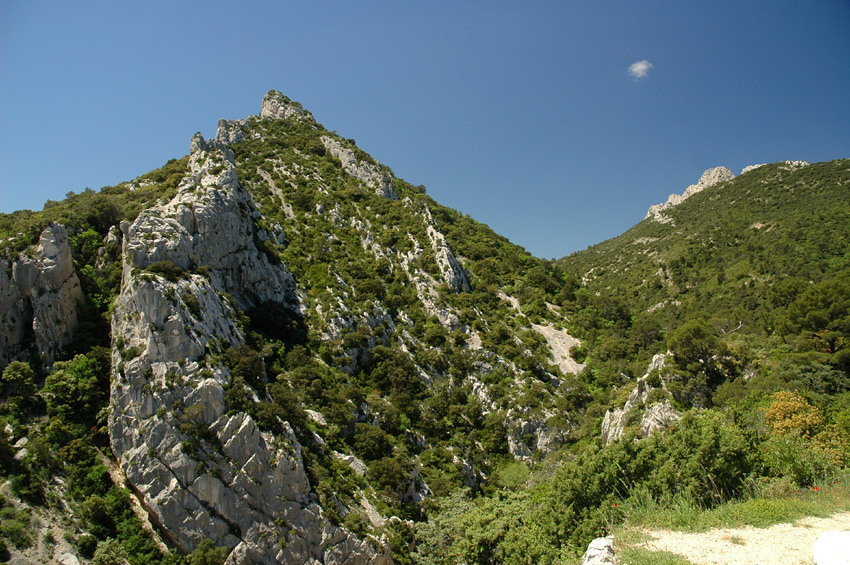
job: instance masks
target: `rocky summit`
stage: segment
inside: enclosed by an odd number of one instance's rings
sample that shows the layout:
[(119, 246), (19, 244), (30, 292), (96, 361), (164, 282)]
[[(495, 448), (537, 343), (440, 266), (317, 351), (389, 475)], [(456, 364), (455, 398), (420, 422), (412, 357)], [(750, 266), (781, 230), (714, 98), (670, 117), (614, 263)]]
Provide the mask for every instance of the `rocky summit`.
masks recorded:
[[(472, 220), (443, 207), (344, 138), (318, 124), (311, 113), (275, 90), (264, 96), (259, 116), (219, 121), (215, 139), (192, 136), (189, 155), (154, 173), (83, 198), (105, 199), (106, 215), (96, 227), (70, 227), (54, 221), (44, 228), (37, 245), (27, 248), (25, 232), (11, 239), (4, 270), (2, 316), (10, 329), (2, 344), (2, 364), (25, 358), (41, 373), (63, 367), (78, 342), (109, 339), (109, 409), (89, 421), (108, 435), (108, 446), (140, 507), (148, 514), (155, 535), (183, 554), (207, 550), (206, 542), (227, 551), (228, 563), (383, 563), (391, 561), (389, 535), (398, 537), (426, 499), (458, 487), (478, 489), (501, 462), (542, 457), (561, 446), (571, 424), (556, 412), (564, 378), (584, 367), (570, 358), (569, 348), (581, 343), (564, 331), (554, 296), (555, 280), (544, 264)], [(522, 272), (503, 269), (509, 263), (535, 268), (549, 290), (523, 283)], [(538, 301), (531, 323), (518, 298), (504, 293), (512, 284), (523, 301)], [(81, 257), (81, 240), (92, 244)], [(137, 198), (146, 203), (129, 212)]]
[[(381, 563), (376, 548), (327, 521), (311, 493), (301, 458), (301, 445), (286, 422), (278, 435), (262, 432), (247, 413), (228, 413), (224, 392), (232, 377), (224, 364), (213, 356), (223, 348), (243, 346), (245, 338), (236, 326), (236, 310), (272, 305), (293, 310), (299, 308), (293, 277), (284, 264), (274, 263), (255, 245), (255, 239), (269, 236), (257, 233), (253, 222), (261, 216), (250, 194), (239, 183), (232, 151), (221, 141), (207, 142), (198, 134), (192, 141), (187, 173), (170, 202), (147, 209), (131, 224), (122, 224), (124, 275), (112, 318), (113, 372), (109, 428), (112, 450), (144, 504), (177, 547), (189, 552), (204, 538), (234, 549), (229, 559), (234, 563), (276, 562)], [(190, 274), (173, 281), (144, 271), (157, 264), (188, 271), (205, 265), (208, 274)], [(263, 105), (275, 119), (289, 115), (304, 116), (272, 103)], [(201, 439), (193, 439), (185, 424), (204, 429)], [(198, 442), (194, 450), (185, 449), (186, 442)], [(285, 548), (276, 542), (287, 538)]]

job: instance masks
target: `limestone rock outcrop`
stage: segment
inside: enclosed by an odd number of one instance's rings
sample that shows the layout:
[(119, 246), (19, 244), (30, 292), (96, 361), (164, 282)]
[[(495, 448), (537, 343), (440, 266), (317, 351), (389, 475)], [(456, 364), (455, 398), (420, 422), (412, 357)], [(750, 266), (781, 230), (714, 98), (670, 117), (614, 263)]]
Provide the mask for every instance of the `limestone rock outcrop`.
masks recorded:
[(435, 228), (433, 218), (429, 209), (426, 207), (423, 213), (428, 224), (427, 229), (428, 237), (444, 282), (456, 292), (470, 291), (469, 279), (467, 273), (460, 265), (448, 244), (445, 237), (440, 231)]
[[(792, 169), (801, 168), (810, 165), (810, 163), (806, 161), (800, 160), (785, 160), (784, 163), (786, 169)], [(748, 172), (762, 167), (768, 164), (765, 163), (761, 163), (747, 166), (743, 168), (740, 174), (742, 175)]]
[(700, 192), (704, 189), (735, 178), (735, 176), (732, 171), (725, 167), (714, 167), (706, 170), (701, 176), (697, 184), (688, 186), (683, 194), (670, 194), (667, 201), (664, 203), (651, 206), (646, 214), (645, 218), (653, 218), (658, 221), (665, 222), (669, 220), (662, 214), (663, 211), (680, 204), (696, 193)]
[(759, 163), (761, 164), (756, 164), (747, 166), (743, 168), (740, 174), (742, 175), (748, 172), (762, 167), (766, 165), (766, 163)]
[(303, 109), (300, 104), (292, 101), (277, 90), (272, 90), (265, 95), (262, 104), (260, 119), (296, 119), (308, 122), (315, 122), (314, 118), (310, 112)]
[(646, 437), (659, 430), (663, 430), (680, 419), (681, 415), (673, 407), (669, 400), (646, 403), (652, 388), (647, 382), (653, 373), (659, 373), (663, 368), (668, 355), (664, 354), (658, 354), (653, 357), (646, 374), (638, 379), (635, 387), (630, 394), (622, 407), (606, 411), (601, 428), (601, 439), (607, 445), (622, 437), (627, 426), (633, 423), (636, 418), (636, 410), (641, 413), (638, 425), (640, 437)]
[(398, 198), (392, 186), (392, 176), (386, 171), (382, 169), (380, 164), (371, 162), (365, 159), (358, 160), (354, 151), (342, 145), (338, 140), (328, 136), (322, 136), (321, 140), (326, 149), (342, 163), (344, 171), (349, 175), (362, 181), (368, 186), (375, 189), (375, 193), (384, 198), (394, 200)]
[[(259, 212), (250, 194), (238, 182), (232, 153), (223, 141), (205, 141), (199, 133), (192, 140), (188, 171), (171, 202), (145, 210), (132, 224), (123, 224), (123, 276), (121, 292), (113, 308), (113, 370), (109, 422), (111, 446), (128, 480), (153, 518), (181, 551), (190, 551), (205, 537), (232, 549), (227, 563), (382, 563), (390, 559), (373, 544), (328, 521), (311, 492), (301, 456), (301, 446), (288, 423), (281, 421), (277, 435), (259, 429), (248, 413), (228, 413), (224, 391), (233, 378), (217, 353), (245, 343), (237, 321), (237, 310), (272, 305), (298, 314), (299, 304), (292, 275), (276, 256), (270, 237), (258, 225)], [(291, 111), (275, 97), (266, 97), (264, 113), (286, 113)], [(248, 386), (247, 393), (257, 398), (258, 393)]]
[(507, 429), (508, 450), (514, 458), (528, 460), (536, 454), (547, 454), (554, 451), (564, 443), (564, 431), (558, 427), (550, 428), (545, 418), (527, 416), (508, 411), (507, 418), (509, 423)]
[(63, 225), (55, 223), (43, 229), (37, 246), (21, 253), (15, 261), (0, 259), (0, 324), (4, 329), (0, 336), (0, 370), (28, 350), (49, 366), (58, 350), (70, 344), (78, 324), (79, 306), (83, 300), (83, 293), (73, 264), (67, 231)]

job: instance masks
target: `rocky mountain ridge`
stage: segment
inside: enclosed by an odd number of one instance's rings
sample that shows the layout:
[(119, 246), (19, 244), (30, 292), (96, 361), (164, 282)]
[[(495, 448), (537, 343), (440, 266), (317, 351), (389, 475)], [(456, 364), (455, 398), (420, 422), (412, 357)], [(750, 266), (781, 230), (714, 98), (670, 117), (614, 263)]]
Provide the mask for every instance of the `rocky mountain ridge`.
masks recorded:
[[(232, 154), (222, 141), (207, 142), (198, 134), (193, 139), (187, 174), (170, 203), (145, 210), (131, 225), (122, 225), (124, 269), (121, 293), (116, 301), (112, 323), (114, 368), (109, 427), (113, 452), (146, 506), (177, 547), (189, 553), (204, 538), (232, 548), (229, 563), (320, 561), (324, 563), (378, 562), (375, 549), (325, 520), (317, 503), (309, 497), (310, 489), (301, 459), (301, 447), (288, 424), (282, 421), (283, 434), (264, 434), (246, 413), (226, 414), (225, 388), (231, 381), (227, 367), (210, 359), (215, 351), (244, 344), (234, 309), (274, 304), (294, 311), (299, 307), (293, 277), (283, 264), (273, 264), (254, 242), (269, 235), (257, 233), (253, 221), (260, 217), (249, 193), (239, 185)], [(204, 265), (209, 275), (195, 274), (173, 280), (143, 270), (163, 263), (187, 271)], [(206, 430), (186, 433), (187, 426)], [(186, 442), (198, 444), (187, 452)]]
[[(695, 194), (705, 189), (736, 178), (733, 172), (724, 166), (706, 169), (701, 176), (697, 184), (689, 185), (681, 195), (675, 193), (670, 194), (666, 202), (650, 206), (644, 219), (652, 218), (660, 223), (667, 223), (672, 220), (663, 214), (664, 211), (680, 204)], [(807, 161), (793, 161), (789, 160), (784, 163), (791, 168), (797, 168), (809, 165)], [(742, 168), (741, 175), (764, 166), (766, 164), (756, 164)]]
[(666, 202), (650, 206), (645, 218), (653, 218), (657, 221), (664, 223), (671, 220), (662, 214), (663, 211), (680, 204), (694, 194), (700, 192), (704, 189), (735, 178), (735, 176), (732, 171), (725, 167), (714, 167), (706, 170), (701, 176), (697, 184), (688, 186), (682, 195), (671, 193)]
[[(490, 283), (475, 280), (456, 254), (444, 228), (470, 230), (480, 242), (467, 251), (483, 258), (482, 244), (512, 255), (517, 249), (434, 202), (348, 141), (324, 129), (307, 110), (274, 90), (265, 96), (259, 116), (219, 121), (215, 140), (195, 134), (182, 172), (168, 177), (175, 188), (131, 218), (111, 224), (85, 269), (88, 292), (98, 273), (120, 268), (120, 285), (109, 309), (112, 365), (107, 429), (112, 450), (130, 486), (172, 547), (189, 554), (205, 539), (229, 550), (228, 563), (276, 562), (383, 563), (390, 559), (385, 529), (403, 501), (418, 503), (452, 480), (478, 489), (492, 464), (482, 442), (498, 445), (497, 457), (538, 458), (558, 447), (570, 428), (554, 416), (562, 368), (577, 370), (564, 346), (556, 311), (547, 310), (531, 324), (520, 307), (484, 308), (475, 302), (495, 296)], [(76, 312), (88, 301), (77, 278), (79, 242), (97, 234), (76, 229), (70, 241), (62, 224), (50, 224), (37, 248), (8, 263), (3, 315), (17, 317), (29, 303), (36, 314), (21, 327), (48, 327), (67, 333), (26, 340), (23, 328), (2, 350), (6, 362), (39, 352), (48, 371), (52, 357), (73, 341)], [(129, 196), (157, 188), (157, 181), (144, 177), (116, 188), (115, 194)], [(347, 482), (343, 490), (316, 483), (318, 475), (341, 472), (334, 459), (349, 470), (326, 480)], [(62, 312), (40, 309), (36, 298), (49, 295)], [(536, 393), (536, 407), (518, 404), (519, 396)], [(444, 400), (451, 396), (463, 410), (450, 414)], [(32, 262), (40, 272), (32, 282), (25, 275)], [(298, 387), (318, 387), (312, 401)], [(374, 477), (390, 472), (383, 491)], [(498, 340), (484, 337), (497, 322)], [(557, 360), (542, 332), (550, 333)], [(360, 437), (378, 440), (378, 451)], [(313, 376), (296, 385), (299, 373)]]

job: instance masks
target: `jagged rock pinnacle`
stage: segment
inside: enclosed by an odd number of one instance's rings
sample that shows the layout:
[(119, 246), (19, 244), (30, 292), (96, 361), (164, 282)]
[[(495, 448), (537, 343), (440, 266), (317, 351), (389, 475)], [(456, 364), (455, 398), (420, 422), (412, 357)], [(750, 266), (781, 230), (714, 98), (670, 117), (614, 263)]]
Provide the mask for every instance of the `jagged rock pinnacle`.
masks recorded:
[(276, 90), (271, 90), (264, 96), (260, 116), (261, 119), (286, 119), (293, 118), (304, 121), (315, 122), (314, 118), (310, 112), (303, 109), (300, 104), (291, 100), (280, 92)]
[(669, 195), (668, 200), (664, 203), (651, 206), (646, 215), (645, 219), (653, 217), (658, 221), (665, 222), (670, 220), (662, 215), (662, 211), (668, 209), (681, 203), (693, 195), (711, 186), (734, 179), (735, 175), (727, 168), (722, 166), (708, 169), (701, 176), (697, 184), (688, 186), (682, 195), (674, 194)]

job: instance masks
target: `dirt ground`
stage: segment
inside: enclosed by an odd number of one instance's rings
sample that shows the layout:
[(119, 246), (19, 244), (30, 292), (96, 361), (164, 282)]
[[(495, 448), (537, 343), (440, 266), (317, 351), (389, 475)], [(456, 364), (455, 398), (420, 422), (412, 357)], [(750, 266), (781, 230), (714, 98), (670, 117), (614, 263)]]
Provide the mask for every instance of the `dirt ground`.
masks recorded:
[(850, 512), (843, 512), (828, 518), (803, 518), (793, 524), (780, 524), (761, 529), (749, 526), (735, 529), (716, 529), (701, 533), (688, 533), (659, 530), (649, 530), (645, 531), (646, 541), (639, 545), (654, 551), (668, 551), (682, 556), (697, 565), (740, 564), (759, 564), (784, 565), (812, 563), (812, 546), (820, 534), (835, 530), (850, 531)]

